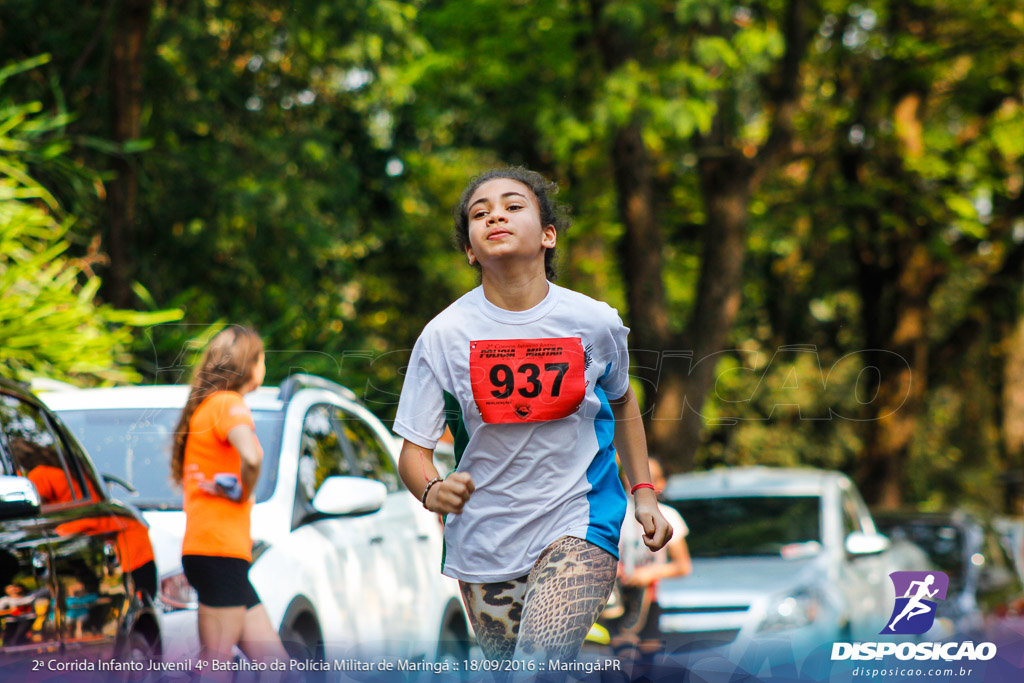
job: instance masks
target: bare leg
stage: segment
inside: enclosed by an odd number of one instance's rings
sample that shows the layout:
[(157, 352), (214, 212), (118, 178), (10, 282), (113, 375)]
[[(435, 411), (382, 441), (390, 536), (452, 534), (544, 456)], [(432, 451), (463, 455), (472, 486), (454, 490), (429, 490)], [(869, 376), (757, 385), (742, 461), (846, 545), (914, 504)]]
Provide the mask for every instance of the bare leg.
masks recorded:
[(265, 608), (262, 604), (258, 604), (245, 611), (243, 626), (239, 639), (239, 647), (251, 660), (264, 662), (268, 664), (273, 661), (288, 661), (289, 657), (270, 621)]
[[(233, 657), (233, 648), (240, 639), (245, 619), (245, 607), (235, 607), (215, 608), (200, 604), (197, 617), (199, 637), (202, 650), (201, 658), (209, 660), (215, 659), (222, 662), (230, 662)], [(213, 678), (230, 682), (233, 672), (227, 671)], [(205, 677), (209, 672), (199, 672)]]

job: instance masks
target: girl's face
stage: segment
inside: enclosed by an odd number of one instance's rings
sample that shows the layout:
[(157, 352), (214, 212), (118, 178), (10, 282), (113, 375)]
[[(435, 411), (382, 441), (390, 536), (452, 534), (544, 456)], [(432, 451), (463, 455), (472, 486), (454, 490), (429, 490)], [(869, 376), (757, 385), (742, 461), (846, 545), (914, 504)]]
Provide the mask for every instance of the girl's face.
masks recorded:
[(250, 392), (261, 386), (265, 378), (266, 369), (265, 364), (265, 354), (261, 352), (252, 371), (252, 377), (247, 387)]
[(469, 221), (468, 231), (469, 241), (466, 252), (471, 263), (478, 261), (484, 270), (500, 261), (519, 260), (534, 267), (538, 261), (542, 271), (546, 249), (555, 247), (557, 235), (554, 225), (542, 226), (537, 199), (531, 190), (521, 182), (506, 178), (496, 178), (487, 181), (479, 186), (470, 197), (467, 213)]

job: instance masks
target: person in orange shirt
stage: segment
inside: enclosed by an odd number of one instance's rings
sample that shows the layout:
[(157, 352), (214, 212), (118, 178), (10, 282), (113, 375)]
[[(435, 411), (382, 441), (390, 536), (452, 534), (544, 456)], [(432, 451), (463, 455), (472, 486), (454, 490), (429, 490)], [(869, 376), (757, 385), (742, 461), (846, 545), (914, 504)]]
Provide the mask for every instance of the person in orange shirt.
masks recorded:
[[(147, 528), (141, 521), (129, 516), (99, 516), (74, 519), (58, 525), (55, 530), (59, 536), (69, 536), (74, 534), (89, 535), (115, 532), (120, 557), (125, 570), (131, 573), (136, 589), (147, 593), (151, 600), (155, 598), (157, 590), (157, 574), (154, 556)], [(11, 450), (15, 460), (21, 470), (28, 470), (26, 476), (35, 486), (43, 505), (53, 505), (85, 499), (95, 501), (101, 499), (91, 481), (86, 479), (86, 496), (75, 477), (68, 474), (61, 465), (59, 456), (51, 447), (43, 446), (20, 437), (13, 437), (10, 442)]]
[(157, 570), (153, 551), (147, 527), (142, 521), (129, 517), (117, 517), (117, 523), (120, 528), (117, 541), (123, 557), (126, 557), (125, 568), (131, 574), (136, 590), (145, 593), (151, 600), (157, 597)]
[(232, 658), (232, 649), (236, 644), (252, 661), (287, 661), (288, 657), (248, 576), (251, 560), (250, 514), (253, 503), (252, 494), (264, 455), (255, 433), (253, 417), (242, 397), (262, 385), (265, 373), (263, 342), (253, 330), (234, 325), (218, 334), (210, 343), (193, 375), (190, 394), (176, 429), (171, 462), (172, 478), (183, 487), (186, 526), (181, 559), (186, 578), (198, 593), (198, 630), (204, 658), (229, 662)]
[[(93, 536), (107, 534), (113, 535), (117, 546), (117, 556), (124, 571), (130, 573), (135, 591), (145, 593), (151, 601), (157, 596), (157, 573), (154, 556), (147, 526), (139, 520), (127, 515), (104, 515), (102, 516), (78, 518), (55, 526), (55, 532), (60, 536)], [(93, 492), (93, 501), (99, 497)]]
[(45, 446), (19, 436), (13, 436), (10, 440), (10, 447), (13, 458), (17, 467), (36, 487), (42, 505), (52, 505), (71, 502), (83, 496), (79, 486), (70, 480), (61, 463), (60, 458), (53, 446)]

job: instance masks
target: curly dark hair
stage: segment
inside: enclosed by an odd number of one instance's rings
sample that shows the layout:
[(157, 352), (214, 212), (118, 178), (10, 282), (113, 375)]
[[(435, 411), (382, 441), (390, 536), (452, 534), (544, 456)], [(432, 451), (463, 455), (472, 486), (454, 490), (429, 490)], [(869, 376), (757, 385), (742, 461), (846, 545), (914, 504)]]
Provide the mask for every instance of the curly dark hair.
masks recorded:
[[(528, 187), (537, 199), (542, 226), (553, 225), (558, 235), (562, 233), (572, 224), (569, 207), (553, 198), (558, 191), (558, 185), (536, 172), (519, 165), (488, 170), (472, 178), (464, 189), (453, 212), (454, 222), (454, 239), (456, 247), (463, 253), (469, 244), (469, 227), (468, 204), (474, 192), (485, 182), (498, 178), (515, 180)], [(548, 248), (545, 254), (545, 272), (548, 280), (554, 281), (557, 277), (555, 248)], [(479, 261), (472, 265), (479, 270)]]

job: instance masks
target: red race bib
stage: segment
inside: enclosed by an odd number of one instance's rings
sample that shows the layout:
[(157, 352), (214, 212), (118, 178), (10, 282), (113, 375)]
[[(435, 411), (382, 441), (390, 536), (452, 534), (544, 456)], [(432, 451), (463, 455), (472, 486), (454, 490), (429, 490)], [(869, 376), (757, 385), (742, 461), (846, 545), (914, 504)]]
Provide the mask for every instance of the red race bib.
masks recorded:
[(585, 355), (581, 339), (576, 338), (521, 340), (490, 340), (470, 341), (470, 376), (474, 399), (485, 423), (515, 423), (548, 421), (566, 417), (578, 409), (585, 396)]

